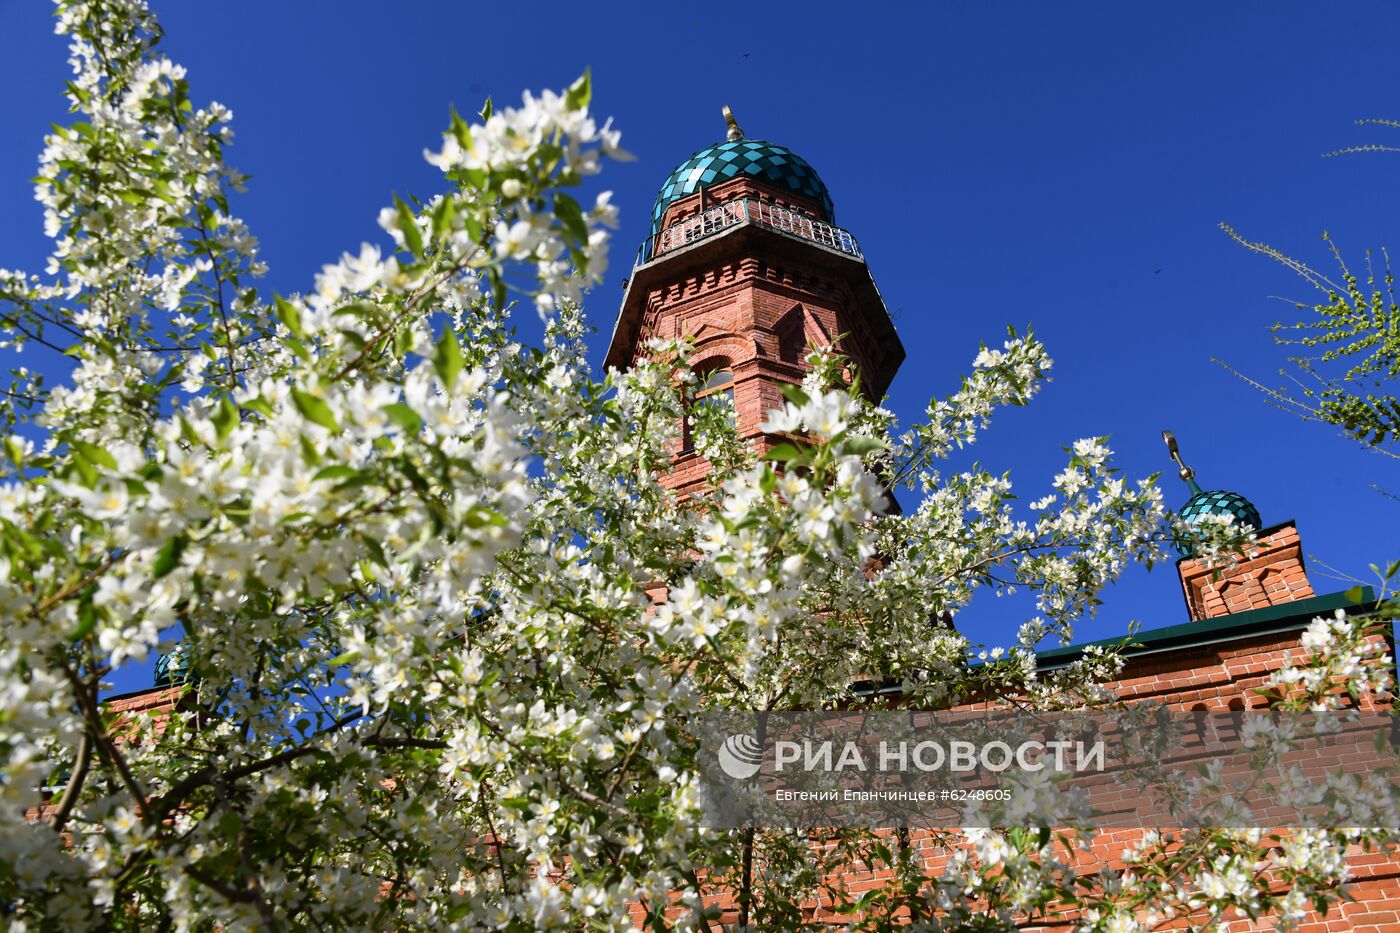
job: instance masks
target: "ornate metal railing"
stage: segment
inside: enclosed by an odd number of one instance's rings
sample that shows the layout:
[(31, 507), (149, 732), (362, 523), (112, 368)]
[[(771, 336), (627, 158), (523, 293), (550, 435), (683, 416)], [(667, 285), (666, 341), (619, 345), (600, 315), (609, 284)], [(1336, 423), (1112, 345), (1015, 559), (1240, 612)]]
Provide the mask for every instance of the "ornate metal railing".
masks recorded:
[(709, 209), (671, 225), (643, 243), (638, 255), (637, 264), (645, 263), (670, 251), (691, 244), (740, 225), (752, 223), (790, 235), (859, 258), (862, 254), (856, 240), (849, 232), (792, 210), (753, 199), (737, 199)]

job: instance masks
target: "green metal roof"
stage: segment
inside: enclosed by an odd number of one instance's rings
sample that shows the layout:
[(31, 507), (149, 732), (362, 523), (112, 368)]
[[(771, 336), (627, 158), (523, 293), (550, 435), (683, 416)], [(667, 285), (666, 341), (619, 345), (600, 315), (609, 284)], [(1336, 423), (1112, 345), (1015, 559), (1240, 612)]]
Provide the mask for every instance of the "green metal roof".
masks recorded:
[(747, 176), (817, 202), (825, 215), (824, 220), (834, 223), (834, 207), (824, 183), (806, 161), (785, 147), (762, 140), (739, 139), (704, 147), (676, 167), (660, 188), (652, 212), (652, 235), (660, 233), (663, 214), (672, 203), (711, 185), (742, 176)]
[[(1123, 648), (1123, 655), (1146, 654), (1305, 628), (1315, 617), (1332, 614), (1338, 609), (1369, 609), (1375, 604), (1376, 596), (1373, 587), (1359, 587), (1360, 593), (1345, 591), (1242, 612), (1139, 632), (1134, 635), (1114, 637), (1078, 644), (1036, 651), (1037, 670), (1044, 671), (1065, 667), (1079, 660), (1089, 647)], [(904, 690), (900, 680), (891, 680), (878, 684), (863, 680), (852, 685), (854, 695), (897, 694)], [(980, 666), (983, 662), (973, 660), (972, 666)]]
[(1037, 651), (1038, 666), (1042, 669), (1061, 667), (1077, 661), (1088, 647), (1127, 646), (1124, 653), (1128, 655), (1171, 648), (1181, 648), (1278, 631), (1304, 628), (1314, 617), (1332, 614), (1335, 610), (1367, 607), (1376, 600), (1372, 587), (1362, 587), (1359, 600), (1351, 598), (1350, 590), (1141, 632), (1132, 635)]

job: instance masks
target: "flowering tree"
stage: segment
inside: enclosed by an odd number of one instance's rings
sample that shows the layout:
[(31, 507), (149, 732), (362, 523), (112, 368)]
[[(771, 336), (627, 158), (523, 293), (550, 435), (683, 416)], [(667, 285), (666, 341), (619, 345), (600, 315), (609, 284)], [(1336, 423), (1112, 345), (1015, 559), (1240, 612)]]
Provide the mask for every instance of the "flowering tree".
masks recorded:
[[(1381, 249), (1381, 267), (1378, 271), (1372, 251), (1367, 250), (1365, 283), (1346, 261), (1329, 233), (1322, 234), (1338, 267), (1335, 280), (1266, 243), (1248, 240), (1227, 223), (1220, 226), (1237, 243), (1286, 267), (1327, 298), (1317, 302), (1294, 301), (1295, 308), (1314, 311), (1315, 317), (1289, 324), (1276, 323), (1271, 327), (1278, 345), (1303, 348), (1287, 360), (1296, 372), (1289, 374), (1295, 388), (1271, 389), (1221, 363), (1266, 394), (1274, 405), (1307, 420), (1333, 425), (1368, 448), (1393, 457), (1400, 457), (1393, 447), (1400, 438), (1400, 398), (1394, 394), (1393, 382), (1400, 377), (1400, 306), (1394, 291), (1394, 277), (1387, 250)], [(1400, 148), (1383, 144), (1359, 144), (1328, 153), (1323, 157), (1400, 152)], [(1400, 120), (1370, 117), (1355, 123), (1400, 130)]]
[[(0, 308), (10, 349), (54, 351), (72, 364), (59, 386), (21, 368), (1, 403), (9, 429), (0, 499), (0, 895), (13, 922), (51, 928), (584, 928), (628, 926), (634, 905), (650, 926), (706, 927), (705, 893), (728, 890), (755, 927), (800, 925), (794, 901), (823, 892), (864, 928), (892, 926), (898, 914), (990, 927), (1074, 903), (1089, 927), (1132, 929), (1144, 912), (1299, 911), (1332, 895), (1345, 845), (1378, 837), (1359, 831), (1316, 832), (1282, 846), (1259, 833), (1200, 832), (1145, 840), (1136, 858), (1153, 869), (1087, 883), (1076, 881), (1061, 840), (1027, 830), (952, 834), (950, 865), (933, 875), (891, 834), (847, 832), (822, 847), (795, 833), (706, 831), (686, 716), (701, 709), (815, 709), (847, 698), (856, 679), (899, 679), (912, 701), (938, 707), (973, 696), (1013, 696), (1048, 709), (1097, 702), (1118, 661), (1105, 651), (1051, 677), (1037, 674), (1032, 647), (1050, 634), (1067, 640), (1099, 590), (1135, 560), (1153, 561), (1170, 532), (1156, 487), (1120, 479), (1101, 440), (1076, 441), (1068, 464), (1028, 519), (1013, 515), (1009, 480), (981, 469), (946, 473), (940, 464), (977, 435), (996, 406), (1029, 402), (1051, 363), (1030, 335), (980, 352), (961, 388), (906, 430), (840, 382), (840, 362), (825, 354), (769, 426), (795, 439), (762, 462), (743, 447), (719, 410), (696, 416), (699, 444), (716, 466), (707, 495), (683, 508), (659, 482), (682, 415), (685, 344), (655, 344), (649, 362), (595, 379), (585, 365), (580, 297), (603, 272), (614, 211), (606, 195), (583, 207), (567, 191), (621, 152), (617, 132), (590, 117), (588, 79), (467, 123), (456, 116), (431, 162), (443, 170), (446, 190), (414, 206), (398, 200), (379, 215), (395, 251), (366, 246), (325, 267), (305, 295), (264, 295), (255, 241), (229, 205), (243, 179), (223, 164), (230, 113), (193, 103), (183, 71), (158, 53), (159, 28), (140, 0), (59, 3), (58, 29), (72, 42), (71, 121), (48, 138), (37, 185), (54, 251), (44, 276), (0, 270)], [(194, 681), (190, 711), (114, 724), (99, 699), (105, 676), (170, 644), (176, 631)], [(972, 665), (976, 647), (937, 619), (955, 613), (979, 590), (1031, 589), (1039, 608), (1012, 646)], [(1344, 620), (1317, 640), (1361, 690), (1385, 689), (1364, 632)], [(895, 869), (889, 885), (856, 901), (823, 880), (855, 859)], [(542, 346), (521, 346), (507, 322), (512, 296), (528, 297), (548, 324)], [(883, 514), (891, 483), (923, 493), (912, 513)], [(1288, 690), (1327, 694), (1331, 676), (1290, 679)], [(1286, 899), (1265, 880), (1269, 871), (1292, 883)], [(45, 819), (31, 816), (56, 784)]]
[[(1287, 360), (1297, 373), (1288, 373), (1294, 388), (1271, 389), (1221, 363), (1267, 395), (1272, 404), (1305, 420), (1332, 425), (1370, 449), (1400, 459), (1395, 447), (1400, 438), (1400, 397), (1394, 394), (1393, 382), (1400, 377), (1400, 305), (1393, 290), (1394, 278), (1388, 253), (1383, 248), (1379, 270), (1368, 250), (1365, 283), (1348, 265), (1329, 234), (1322, 234), (1339, 268), (1338, 281), (1264, 243), (1247, 240), (1228, 225), (1221, 224), (1226, 233), (1249, 250), (1271, 258), (1292, 271), (1327, 298), (1310, 305), (1299, 300), (1294, 306), (1315, 312), (1314, 318), (1290, 324), (1273, 324), (1276, 344), (1303, 348)], [(1354, 151), (1377, 151), (1378, 146)]]

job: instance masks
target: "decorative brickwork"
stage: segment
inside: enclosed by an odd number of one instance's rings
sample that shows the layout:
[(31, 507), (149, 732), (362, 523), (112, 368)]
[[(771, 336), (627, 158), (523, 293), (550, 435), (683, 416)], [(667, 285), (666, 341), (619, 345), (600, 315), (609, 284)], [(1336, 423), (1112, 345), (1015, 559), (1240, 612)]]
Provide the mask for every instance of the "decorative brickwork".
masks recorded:
[(1213, 571), (1198, 559), (1183, 557), (1177, 564), (1190, 617), (1194, 620), (1213, 618), (1243, 611), (1292, 602), (1313, 596), (1314, 592), (1306, 574), (1298, 533), (1294, 524), (1290, 522), (1262, 530), (1258, 537), (1255, 551), (1233, 567)]
[[(670, 250), (636, 267), (630, 280), (605, 363), (623, 368), (636, 360), (647, 339), (689, 338), (696, 346), (693, 363), (697, 371), (722, 367), (734, 373), (734, 401), (740, 435), (763, 452), (779, 441), (759, 429), (768, 411), (783, 404), (780, 385), (800, 383), (806, 368), (803, 358), (809, 346), (833, 344), (861, 374), (865, 392), (878, 401), (905, 354), (863, 258), (757, 225), (739, 225), (691, 244)], [(664, 211), (663, 229), (726, 201), (748, 198), (821, 216), (825, 213), (817, 204), (749, 177), (739, 177), (671, 203)], [(667, 484), (685, 494), (698, 488), (710, 466), (698, 455), (679, 446)]]

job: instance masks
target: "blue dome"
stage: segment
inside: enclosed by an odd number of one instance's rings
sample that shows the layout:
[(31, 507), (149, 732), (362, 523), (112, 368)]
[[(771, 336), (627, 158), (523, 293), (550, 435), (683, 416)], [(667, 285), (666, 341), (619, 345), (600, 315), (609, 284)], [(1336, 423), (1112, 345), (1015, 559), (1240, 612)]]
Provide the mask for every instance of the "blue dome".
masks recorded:
[(182, 642), (169, 652), (159, 656), (156, 663), (154, 683), (154, 687), (167, 687), (179, 684), (193, 683), (196, 679), (192, 667), (192, 660), (186, 646)]
[[(1248, 524), (1257, 531), (1262, 528), (1261, 516), (1254, 504), (1238, 493), (1223, 490), (1197, 491), (1178, 511), (1179, 517), (1185, 521), (1193, 524), (1206, 515), (1231, 515), (1237, 524)], [(1185, 544), (1179, 544), (1178, 548), (1185, 556), (1190, 556), (1193, 550)]]
[(823, 211), (828, 222), (834, 222), (834, 208), (825, 185), (806, 161), (785, 147), (760, 140), (739, 139), (706, 147), (698, 151), (674, 170), (661, 187), (655, 202), (652, 217), (652, 235), (660, 232), (662, 218), (667, 208), (676, 201), (717, 183), (741, 176), (747, 176), (817, 202)]

